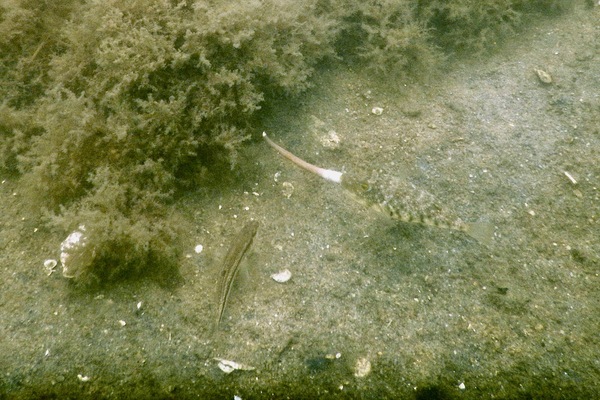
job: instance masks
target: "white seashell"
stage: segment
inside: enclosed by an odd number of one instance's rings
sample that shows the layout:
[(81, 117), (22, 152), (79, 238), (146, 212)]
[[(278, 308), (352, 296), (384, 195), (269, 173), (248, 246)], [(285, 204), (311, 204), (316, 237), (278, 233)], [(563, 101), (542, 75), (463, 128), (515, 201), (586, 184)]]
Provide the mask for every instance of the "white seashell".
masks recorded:
[(229, 363), (227, 362), (219, 361), (218, 364), (219, 369), (221, 369), (224, 373), (228, 374), (232, 372), (237, 369)]
[(384, 109), (380, 107), (373, 107), (371, 111), (373, 115), (382, 115)]
[(46, 271), (48, 276), (52, 274), (54, 271), (58, 263), (57, 260), (53, 259), (48, 259), (44, 261), (44, 267)]
[(218, 361), (218, 366), (223, 372), (228, 374), (236, 370), (238, 370), (251, 371), (255, 369), (254, 367), (232, 361), (219, 358), (214, 358), (214, 360)]
[(284, 283), (290, 280), (292, 273), (287, 269), (286, 269), (271, 275), (272, 279), (279, 283)]
[(537, 75), (537, 76), (540, 81), (541, 82), (545, 84), (549, 84), (553, 82), (552, 76), (546, 71), (541, 69), (534, 69), (534, 71)]

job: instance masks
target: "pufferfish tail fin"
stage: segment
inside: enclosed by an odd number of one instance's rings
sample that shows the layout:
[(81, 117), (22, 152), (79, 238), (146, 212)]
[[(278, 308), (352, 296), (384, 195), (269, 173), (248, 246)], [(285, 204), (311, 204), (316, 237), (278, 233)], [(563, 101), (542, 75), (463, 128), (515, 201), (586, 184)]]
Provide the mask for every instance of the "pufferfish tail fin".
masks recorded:
[(466, 227), (465, 232), (470, 236), (479, 242), (487, 246), (491, 245), (494, 233), (494, 225), (490, 222), (481, 221), (483, 222), (469, 222), (465, 223)]

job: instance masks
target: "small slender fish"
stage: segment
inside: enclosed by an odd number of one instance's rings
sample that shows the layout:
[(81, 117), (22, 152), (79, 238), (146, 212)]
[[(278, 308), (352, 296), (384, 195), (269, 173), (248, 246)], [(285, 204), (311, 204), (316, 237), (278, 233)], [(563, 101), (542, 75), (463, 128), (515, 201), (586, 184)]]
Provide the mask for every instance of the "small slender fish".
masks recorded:
[(493, 234), (493, 225), (486, 222), (465, 222), (448, 212), (437, 203), (431, 194), (418, 188), (406, 179), (397, 179), (393, 182), (383, 182), (375, 175), (367, 178), (318, 167), (299, 158), (275, 143), (263, 131), (263, 136), (269, 145), (289, 160), (301, 167), (327, 180), (338, 183), (360, 203), (385, 214), (393, 219), (408, 223), (413, 223), (461, 231), (472, 237), (483, 244), (490, 245)]
[(233, 284), (239, 270), (240, 263), (245, 254), (250, 247), (257, 232), (259, 224), (257, 221), (249, 221), (233, 240), (223, 261), (222, 266), (222, 270), (218, 286), (218, 302), (219, 306), (216, 323), (217, 327), (222, 319), (226, 305), (230, 295)]

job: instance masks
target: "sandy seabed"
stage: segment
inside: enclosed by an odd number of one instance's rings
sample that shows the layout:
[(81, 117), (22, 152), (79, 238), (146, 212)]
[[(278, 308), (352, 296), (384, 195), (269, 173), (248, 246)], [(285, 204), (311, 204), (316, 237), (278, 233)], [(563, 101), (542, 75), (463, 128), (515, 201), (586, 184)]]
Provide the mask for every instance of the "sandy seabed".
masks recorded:
[[(58, 257), (61, 238), (36, 223), (21, 204), (19, 183), (6, 176), (0, 186), (0, 270), (3, 276), (0, 297), (0, 398), (335, 398), (505, 398), (584, 399), (600, 394), (600, 51), (600, 6), (542, 22), (500, 46), (490, 57), (460, 61), (426, 83), (382, 81), (366, 72), (339, 67), (322, 73), (301, 106), (279, 105), (265, 127), (273, 139), (313, 163), (339, 170), (373, 170), (390, 177), (411, 179), (466, 221), (491, 221), (496, 229), (489, 247), (457, 232), (394, 222), (351, 201), (341, 188), (298, 169), (272, 151), (259, 137), (245, 148), (235, 184), (208, 192), (191, 193), (176, 204), (198, 227), (187, 236), (189, 250), (181, 262), (182, 285), (166, 289), (152, 281), (126, 282), (92, 293), (78, 290), (57, 272), (47, 276), (43, 260)], [(221, 326), (215, 331), (215, 295), (220, 263), (237, 232), (252, 218), (261, 224), (252, 247), (242, 263), (242, 275), (228, 303)], [(230, 360), (251, 368), (224, 374), (215, 358)], [(278, 284), (269, 276), (287, 268), (293, 273), (290, 281)], [(543, 83), (535, 70), (547, 71), (553, 82)]]

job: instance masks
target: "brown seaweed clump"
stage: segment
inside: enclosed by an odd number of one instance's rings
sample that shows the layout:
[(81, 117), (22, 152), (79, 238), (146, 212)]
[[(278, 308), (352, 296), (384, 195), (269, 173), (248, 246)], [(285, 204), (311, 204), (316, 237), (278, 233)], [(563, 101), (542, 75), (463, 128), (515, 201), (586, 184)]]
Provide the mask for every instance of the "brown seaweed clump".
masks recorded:
[[(68, 234), (82, 224), (86, 227), (87, 251), (72, 276), (77, 281), (111, 281), (124, 276), (144, 274), (155, 265), (170, 269), (180, 255), (175, 218), (169, 206), (182, 190), (200, 187), (219, 171), (228, 170), (236, 164), (238, 147), (249, 137), (248, 128), (253, 115), (261, 106), (265, 92), (295, 94), (307, 88), (315, 62), (333, 52), (326, 38), (331, 34), (331, 22), (313, 12), (312, 2), (291, 3), (283, 9), (270, 2), (216, 3), (196, 2), (191, 4), (149, 0), (72, 3), (68, 12), (59, 13), (55, 27), (57, 37), (36, 38), (44, 54), (29, 57), (48, 69), (43, 72), (44, 93), (33, 100), (13, 86), (8, 101), (0, 107), (6, 123), (0, 129), (3, 141), (0, 151), (3, 167), (21, 173), (24, 189), (30, 200), (49, 211), (51, 225)], [(4, 16), (19, 14), (36, 15), (36, 10), (24, 1), (4, 6)], [(32, 52), (37, 51), (34, 45), (23, 47)]]
[(44, 2), (9, 0), (0, 6), (0, 170), (20, 177), (23, 193), (38, 209), (45, 209), (49, 225), (67, 235), (81, 225), (85, 225), (91, 252), (72, 279), (106, 282), (130, 275), (143, 275), (152, 270), (175, 270), (181, 247), (177, 232), (180, 218), (169, 207), (181, 192), (201, 187), (237, 165), (239, 148), (255, 127), (262, 106), (279, 98), (296, 96), (310, 87), (311, 75), (327, 60), (353, 61), (382, 75), (432, 72), (446, 55), (458, 50), (484, 48), (523, 24), (524, 17), (547, 7), (566, 8), (561, 1), (487, 0), (415, 1), (403, 0), (311, 0), (302, 2), (283, 0), (238, 2), (222, 1), (117, 0)]

